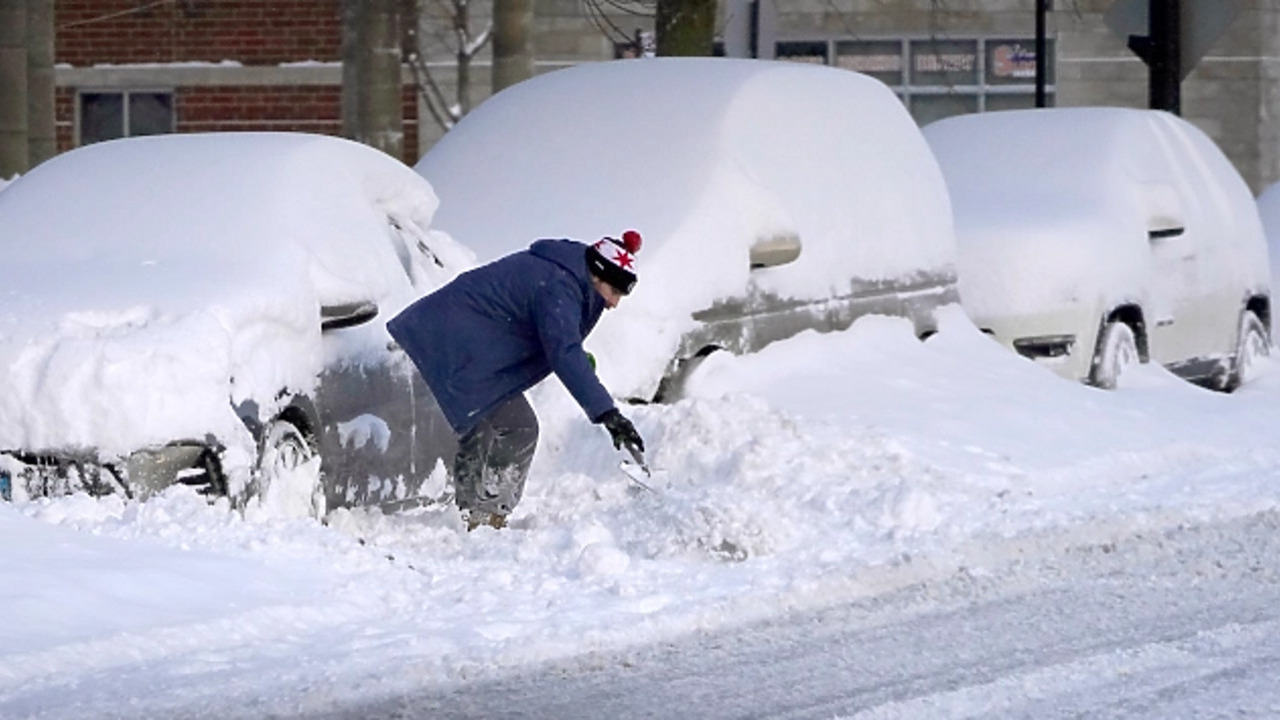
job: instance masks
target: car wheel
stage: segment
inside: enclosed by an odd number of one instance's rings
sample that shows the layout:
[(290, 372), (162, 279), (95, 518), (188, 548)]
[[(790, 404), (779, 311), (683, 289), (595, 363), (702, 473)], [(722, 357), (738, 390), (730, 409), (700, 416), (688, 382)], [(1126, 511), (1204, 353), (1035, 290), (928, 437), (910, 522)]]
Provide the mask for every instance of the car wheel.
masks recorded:
[(264, 426), (258, 461), (246, 498), (245, 506), (273, 516), (321, 518), (325, 512), (325, 498), (319, 475), (320, 458), (310, 437), (293, 423), (283, 419), (276, 419)]
[(1236, 350), (1232, 362), (1232, 370), (1226, 389), (1231, 391), (1250, 381), (1256, 376), (1261, 359), (1270, 356), (1270, 343), (1265, 325), (1253, 311), (1245, 311), (1242, 316), (1238, 333)]
[(1104, 389), (1114, 389), (1124, 372), (1141, 361), (1134, 332), (1129, 325), (1121, 321), (1109, 321), (1106, 326), (1100, 340), (1094, 362), (1091, 384)]
[(707, 346), (702, 348), (691, 357), (679, 360), (672, 364), (672, 369), (661, 379), (656, 393), (652, 401), (656, 403), (667, 404), (676, 402), (684, 397), (687, 382), (696, 369), (711, 355), (716, 352), (722, 351), (722, 348), (715, 346)]

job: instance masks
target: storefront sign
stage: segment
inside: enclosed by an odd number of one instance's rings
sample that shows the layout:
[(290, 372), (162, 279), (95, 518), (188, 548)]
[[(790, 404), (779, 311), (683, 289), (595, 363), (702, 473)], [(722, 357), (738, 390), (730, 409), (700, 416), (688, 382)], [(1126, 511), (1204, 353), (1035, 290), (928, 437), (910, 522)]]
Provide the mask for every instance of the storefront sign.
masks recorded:
[(1002, 79), (1018, 78), (1023, 79), (1034, 79), (1036, 72), (1036, 55), (1034, 49), (1015, 42), (1005, 42), (993, 46), (989, 45), (991, 61), (988, 71), (991, 77)]

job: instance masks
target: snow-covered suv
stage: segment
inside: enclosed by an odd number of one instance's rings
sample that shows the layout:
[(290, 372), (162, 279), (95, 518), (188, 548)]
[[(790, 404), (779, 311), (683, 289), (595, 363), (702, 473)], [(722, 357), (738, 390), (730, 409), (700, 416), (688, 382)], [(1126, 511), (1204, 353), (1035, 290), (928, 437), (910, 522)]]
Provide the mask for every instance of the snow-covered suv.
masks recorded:
[(1194, 125), (1164, 111), (1113, 108), (1054, 108), (957, 116), (932, 123), (923, 130), (947, 178), (956, 218), (961, 302), (974, 321), (1002, 343), (1069, 378), (1111, 388), (1127, 364), (1149, 359), (1198, 384), (1229, 390), (1247, 380), (1253, 359), (1268, 352), (1271, 314), (1267, 248), (1256, 204), (1246, 184), (1217, 146)]
[(796, 63), (714, 58), (650, 58), (587, 64), (544, 74), (502, 91), (473, 110), (420, 160), (415, 169), (429, 180), (442, 202), (432, 224), (488, 260), (524, 247), (538, 237), (563, 236), (589, 241), (633, 227), (643, 233), (637, 289), (593, 332), (590, 342), (606, 386), (620, 395), (645, 399), (679, 397), (680, 378), (713, 348), (745, 353), (806, 330), (835, 331), (870, 313), (911, 318), (919, 336), (935, 330), (934, 308), (956, 302), (954, 231), (944, 179), (919, 130), (891, 89), (870, 77), (834, 68)]

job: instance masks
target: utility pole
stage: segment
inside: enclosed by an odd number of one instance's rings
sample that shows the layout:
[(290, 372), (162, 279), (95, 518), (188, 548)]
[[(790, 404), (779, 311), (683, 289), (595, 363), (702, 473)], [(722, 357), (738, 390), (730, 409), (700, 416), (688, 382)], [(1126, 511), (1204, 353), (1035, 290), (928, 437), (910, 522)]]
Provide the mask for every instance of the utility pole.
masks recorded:
[(1166, 110), (1174, 114), (1180, 114), (1181, 51), (1180, 0), (1151, 0), (1149, 8), (1150, 36), (1153, 43), (1149, 82), (1149, 103), (1152, 108)]
[(0, 180), (6, 180), (29, 169), (28, 124), (28, 69), (26, 32), (27, 28), (27, 0), (0, 0)]
[(1181, 49), (1181, 0), (1149, 0), (1147, 17), (1148, 23), (1148, 36), (1131, 35), (1127, 46), (1149, 66), (1149, 108), (1169, 111), (1174, 114), (1180, 114), (1180, 84), (1182, 76)]
[(1047, 96), (1046, 92), (1047, 78), (1047, 14), (1050, 8), (1051, 0), (1037, 0), (1036, 13), (1035, 55), (1036, 59), (1035, 70), (1035, 107), (1042, 108), (1047, 107)]

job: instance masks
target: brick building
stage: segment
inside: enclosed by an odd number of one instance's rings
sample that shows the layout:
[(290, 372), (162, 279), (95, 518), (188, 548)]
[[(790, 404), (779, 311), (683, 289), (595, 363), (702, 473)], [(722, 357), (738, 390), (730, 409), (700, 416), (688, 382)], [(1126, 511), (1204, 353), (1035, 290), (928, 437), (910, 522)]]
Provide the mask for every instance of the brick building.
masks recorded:
[[(341, 0), (59, 0), (55, 1), (56, 125), (59, 151), (110, 137), (168, 132), (244, 131), (253, 130), (300, 131), (338, 135), (342, 134)], [(417, 104), (414, 89), (407, 85), (403, 93), (405, 161), (418, 159)]]

